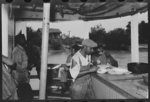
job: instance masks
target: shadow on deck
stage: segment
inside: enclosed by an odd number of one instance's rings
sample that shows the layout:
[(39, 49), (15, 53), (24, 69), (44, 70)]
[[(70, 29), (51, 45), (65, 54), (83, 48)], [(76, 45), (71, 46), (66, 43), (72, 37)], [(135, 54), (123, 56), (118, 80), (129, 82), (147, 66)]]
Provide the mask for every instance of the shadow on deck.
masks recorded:
[[(64, 92), (62, 95), (61, 90), (62, 86), (61, 88), (61, 84), (59, 80), (60, 79), (55, 78), (55, 79), (52, 80), (54, 81), (50, 81), (51, 83), (48, 82), (46, 92), (46, 100), (61, 100), (59, 99), (66, 100), (70, 100), (71, 98), (70, 99), (70, 94), (69, 89)], [(39, 94), (39, 89), (33, 89), (34, 100), (38, 100)], [(31, 76), (32, 81), (35, 80), (39, 79), (38, 78), (37, 76)], [(36, 84), (38, 84), (37, 82)], [(32, 87), (34, 87), (33, 85)]]
[[(66, 94), (61, 94), (61, 92), (57, 91), (58, 92), (55, 91), (54, 93), (54, 91), (50, 93), (47, 93), (46, 98), (46, 100), (61, 100), (59, 99), (66, 100), (70, 100), (71, 98), (69, 96), (69, 92), (64, 93)], [(33, 91), (34, 95), (34, 100), (38, 100), (39, 94), (39, 90), (35, 90)]]

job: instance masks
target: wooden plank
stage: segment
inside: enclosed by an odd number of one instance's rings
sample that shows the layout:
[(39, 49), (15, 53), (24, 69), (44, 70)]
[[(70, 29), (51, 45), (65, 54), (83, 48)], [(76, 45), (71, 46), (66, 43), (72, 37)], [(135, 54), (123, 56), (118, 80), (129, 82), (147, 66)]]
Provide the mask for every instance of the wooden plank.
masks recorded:
[(117, 94), (118, 93), (123, 96), (127, 98), (128, 99), (136, 99), (136, 97), (128, 93), (122, 89), (118, 88), (118, 87), (107, 80), (103, 79), (103, 78), (93, 74), (93, 77), (97, 79), (96, 80), (100, 81), (100, 82), (105, 84), (105, 87), (108, 87), (114, 90), (114, 92), (115, 90)]
[[(106, 78), (111, 81), (112, 80), (132, 80), (136, 79), (134, 80), (139, 79), (143, 79), (144, 76), (148, 76), (148, 74), (144, 74), (136, 75), (132, 74), (122, 75), (115, 75), (103, 74), (102, 76)], [(99, 73), (98, 77), (100, 75)]]
[[(10, 3), (17, 4), (25, 4), (23, 5), (27, 4), (25, 5), (38, 4), (42, 4), (43, 2), (43, 0), (32, 0), (29, 2), (24, 2), (24, 0), (12, 0), (12, 2)], [(68, 0), (69, 2), (74, 3), (84, 3), (80, 1), (82, 0)], [(59, 3), (63, 3), (63, 1), (61, 0), (49, 0), (52, 2)], [(99, 0), (87, 0), (87, 2), (93, 3), (94, 2), (100, 2)], [(107, 0), (104, 2), (118, 2), (118, 0)], [(123, 2), (137, 2), (137, 0), (126, 0)], [(0, 2), (3, 3), (7, 3), (6, 0), (1, 0)], [(150, 0), (144, 0), (141, 2), (147, 2)], [(101, 1), (101, 3), (102, 2), (104, 1)], [(65, 1), (65, 3), (66, 3), (66, 2)]]
[(107, 85), (105, 84), (107, 83), (102, 82), (95, 78), (91, 79), (93, 80), (93, 86), (96, 98), (97, 99), (126, 99), (130, 97), (126, 97), (126, 95), (118, 93), (117, 91)]
[(17, 9), (14, 11), (15, 19), (16, 21), (21, 20), (27, 20), (31, 19), (34, 20), (32, 19), (38, 20), (42, 20), (43, 16), (43, 12), (33, 11), (25, 10), (21, 10)]
[[(111, 75), (107, 75), (107, 78), (105, 74), (104, 76), (99, 74), (99, 76), (95, 74), (96, 75), (93, 75), (94, 78), (107, 86), (108, 87), (112, 89), (123, 96), (127, 97), (129, 99), (138, 99), (145, 98), (149, 97), (147, 96), (148, 92), (148, 85), (147, 88), (146, 86), (140, 87), (142, 86), (138, 83), (139, 80), (120, 81), (108, 80), (112, 78), (108, 78), (110, 77), (114, 77)], [(144, 90), (143, 91), (143, 87), (144, 87)], [(147, 89), (146, 91), (145, 89), (146, 89)], [(118, 77), (119, 79), (119, 76)]]

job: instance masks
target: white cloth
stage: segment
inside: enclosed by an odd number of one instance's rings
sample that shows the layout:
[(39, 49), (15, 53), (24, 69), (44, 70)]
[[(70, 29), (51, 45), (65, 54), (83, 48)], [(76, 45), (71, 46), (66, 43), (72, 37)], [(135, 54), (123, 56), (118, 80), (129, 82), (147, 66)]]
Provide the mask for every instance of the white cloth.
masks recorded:
[(61, 71), (64, 70), (64, 67), (60, 67), (58, 73), (58, 77), (60, 80), (61, 76)]
[[(80, 71), (81, 66), (80, 68), (81, 65), (84, 66), (88, 65), (89, 63), (89, 56), (84, 57), (80, 52), (80, 50), (72, 57), (71, 63), (72, 61), (73, 60), (77, 63), (73, 68), (72, 66), (72, 62), (71, 65), (71, 66), (69, 70), (71, 75), (73, 79), (73, 81), (74, 81), (78, 75)], [(81, 63), (82, 64), (80, 64), (80, 63)]]

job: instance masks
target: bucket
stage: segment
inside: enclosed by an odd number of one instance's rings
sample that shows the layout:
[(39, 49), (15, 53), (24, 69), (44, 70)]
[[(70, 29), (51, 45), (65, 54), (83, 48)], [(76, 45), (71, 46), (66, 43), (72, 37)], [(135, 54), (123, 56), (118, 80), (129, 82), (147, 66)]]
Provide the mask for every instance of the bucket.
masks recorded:
[(148, 73), (149, 71), (149, 64), (147, 63), (143, 63), (131, 62), (133, 63), (129, 63), (127, 64), (128, 70), (132, 72), (132, 73), (139, 74)]

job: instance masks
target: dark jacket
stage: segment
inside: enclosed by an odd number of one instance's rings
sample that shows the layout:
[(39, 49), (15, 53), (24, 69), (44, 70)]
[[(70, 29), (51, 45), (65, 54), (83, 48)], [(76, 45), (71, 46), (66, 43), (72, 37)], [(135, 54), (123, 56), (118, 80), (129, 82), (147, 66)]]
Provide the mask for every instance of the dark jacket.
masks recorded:
[(98, 64), (97, 63), (97, 60), (100, 60), (100, 63), (103, 64), (107, 64), (108, 63), (113, 66), (118, 67), (118, 63), (110, 54), (110, 53), (105, 51), (102, 55), (100, 55), (96, 53), (92, 54), (91, 60), (92, 59), (94, 65)]

